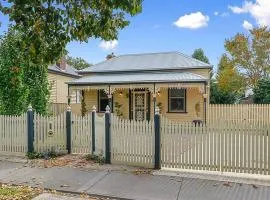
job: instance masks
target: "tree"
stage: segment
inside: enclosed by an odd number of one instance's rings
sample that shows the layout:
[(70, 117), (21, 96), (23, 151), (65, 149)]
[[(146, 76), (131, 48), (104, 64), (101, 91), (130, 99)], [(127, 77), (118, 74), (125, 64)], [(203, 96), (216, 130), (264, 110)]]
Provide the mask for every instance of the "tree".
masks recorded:
[(49, 96), (49, 92), (47, 74), (47, 65), (36, 64), (32, 62), (28, 55), (21, 46), (22, 34), (14, 29), (10, 29), (9, 32), (3, 35), (0, 40), (0, 96), (1, 108), (0, 113), (5, 114), (14, 115), (18, 115), (26, 111), (28, 105), (31, 104), (36, 111), (42, 114), (47, 114), (47, 104)]
[(213, 104), (234, 104), (237, 100), (238, 95), (232, 92), (226, 92), (221, 90), (218, 86), (217, 82), (215, 80), (211, 80), (210, 87), (210, 103)]
[(89, 38), (100, 38), (107, 41), (110, 40), (117, 39), (118, 31), (126, 26), (130, 23), (127, 19), (129, 15), (133, 16), (141, 12), (142, 8), (142, 0), (110, 0), (106, 1), (94, 0), (53, 0), (31, 1), (25, 1), (9, 0), (8, 3), (4, 3), (0, 2), (0, 12), (8, 16), (11, 23), (18, 30), (24, 33), (23, 38), (22, 45), (28, 52), (36, 63), (40, 61), (45, 62), (53, 62), (60, 58), (63, 53), (67, 43), (74, 40), (83, 42), (87, 42)]
[(48, 102), (50, 93), (49, 92), (48, 71), (47, 72), (48, 68), (45, 64), (41, 65), (41, 64), (37, 65), (31, 62), (29, 62), (25, 64), (24, 69), (24, 83), (27, 88), (28, 88), (29, 92), (27, 98), (27, 105), (31, 104), (34, 110), (39, 113), (45, 115), (47, 114), (48, 110)]
[(107, 55), (106, 58), (108, 60), (112, 58), (116, 57), (114, 53), (112, 51), (112, 53)]
[(244, 78), (243, 78), (235, 67), (233, 62), (230, 60), (226, 54), (223, 54), (218, 65), (218, 69), (217, 76), (216, 81), (217, 79), (217, 85), (220, 90), (226, 93), (230, 93), (237, 94), (240, 96), (241, 96), (245, 88), (244, 85)]
[(88, 67), (92, 66), (92, 64), (90, 64), (82, 58), (78, 57), (74, 58), (70, 56), (67, 56), (67, 60), (66, 60), (68, 64), (74, 67), (75, 69), (80, 70), (84, 69)]
[(0, 113), (2, 114), (11, 115), (20, 114), (27, 109), (27, 102), (28, 88), (24, 84), (24, 74), (23, 65), (19, 64), (22, 59), (22, 55), (20, 53), (19, 43), (16, 39), (17, 35), (13, 32), (5, 35), (0, 38), (0, 96), (1, 108)]
[(268, 78), (263, 79), (259, 80), (257, 85), (256, 86), (253, 91), (254, 93), (253, 97), (254, 103), (265, 104), (269, 104), (270, 102), (270, 79)]
[(199, 48), (200, 49), (195, 49), (193, 55), (192, 53), (192, 57), (196, 59), (209, 64), (210, 63), (208, 58), (207, 57), (204, 53), (203, 49)]
[(241, 74), (245, 77), (246, 83), (249, 87), (254, 88), (259, 80), (269, 76), (270, 70), (270, 60), (269, 56), (270, 50), (270, 30), (266, 27), (262, 27), (260, 28), (255, 28), (251, 30), (249, 35), (246, 35), (238, 33), (237, 35), (230, 39), (225, 41), (225, 48), (229, 55), (231, 59)]

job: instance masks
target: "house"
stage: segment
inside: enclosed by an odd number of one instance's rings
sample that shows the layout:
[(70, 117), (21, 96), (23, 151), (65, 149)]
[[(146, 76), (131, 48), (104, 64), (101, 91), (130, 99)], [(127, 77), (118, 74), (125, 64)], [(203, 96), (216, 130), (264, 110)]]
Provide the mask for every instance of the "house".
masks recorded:
[(148, 120), (153, 119), (154, 113), (154, 105), (159, 106), (161, 114), (172, 120), (183, 121), (204, 120), (206, 117), (206, 112), (209, 101), (209, 83), (212, 66), (178, 52), (166, 52), (164, 53), (152, 53), (123, 55), (114, 57), (78, 72), (82, 75), (82, 77), (68, 82), (70, 92), (78, 91), (82, 91), (84, 102), (87, 110), (91, 111), (93, 106), (97, 106), (97, 113), (104, 113), (107, 105), (110, 105), (112, 112), (119, 116), (129, 119), (142, 120)]
[[(66, 82), (82, 77), (76, 72), (75, 68), (67, 64), (65, 59), (63, 57), (59, 62), (55, 64), (48, 67), (48, 78), (50, 90), (50, 100), (49, 98), (50, 103), (63, 103), (67, 104), (68, 102), (68, 95), (69, 97), (68, 90), (68, 86)], [(73, 92), (70, 96), (70, 103), (79, 103), (80, 101), (80, 96), (79, 92)]]

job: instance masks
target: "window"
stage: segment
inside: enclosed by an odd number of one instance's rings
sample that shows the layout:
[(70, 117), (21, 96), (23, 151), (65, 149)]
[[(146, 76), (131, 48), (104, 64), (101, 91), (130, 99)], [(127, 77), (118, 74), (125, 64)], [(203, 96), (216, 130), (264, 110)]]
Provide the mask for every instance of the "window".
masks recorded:
[(103, 90), (99, 90), (98, 93), (98, 98), (99, 110), (97, 111), (101, 112), (105, 112), (106, 110), (106, 106), (109, 105), (109, 99), (107, 95)]
[(170, 112), (185, 112), (186, 110), (186, 90), (184, 89), (169, 89), (168, 100), (169, 113)]

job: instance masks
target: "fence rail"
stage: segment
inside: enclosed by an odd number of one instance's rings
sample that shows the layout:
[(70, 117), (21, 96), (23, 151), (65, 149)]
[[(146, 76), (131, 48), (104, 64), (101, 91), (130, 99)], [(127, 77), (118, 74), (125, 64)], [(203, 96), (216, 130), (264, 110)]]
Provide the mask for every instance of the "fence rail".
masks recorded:
[(207, 122), (211, 124), (219, 121), (224, 122), (224, 121), (233, 122), (258, 122), (266, 124), (266, 123), (270, 124), (270, 104), (237, 104), (233, 105), (225, 104), (226, 105), (218, 104), (211, 104), (208, 106), (207, 121)]

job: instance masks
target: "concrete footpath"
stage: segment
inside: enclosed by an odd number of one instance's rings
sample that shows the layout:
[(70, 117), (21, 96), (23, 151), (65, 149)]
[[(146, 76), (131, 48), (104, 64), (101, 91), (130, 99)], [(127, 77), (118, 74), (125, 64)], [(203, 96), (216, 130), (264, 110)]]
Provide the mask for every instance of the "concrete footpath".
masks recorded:
[(177, 176), (153, 175), (147, 174), (136, 175), (132, 173), (123, 171), (90, 170), (86, 170), (75, 168), (60, 167), (46, 168), (35, 168), (27, 167), (22, 163), (16, 163), (4, 161), (0, 161), (0, 180), (2, 183), (21, 184), (63, 191), (79, 193), (86, 193), (92, 195), (98, 195), (124, 199), (153, 200), (226, 200), (270, 200), (270, 187), (255, 185), (232, 183), (210, 180), (197, 179), (185, 177)]

